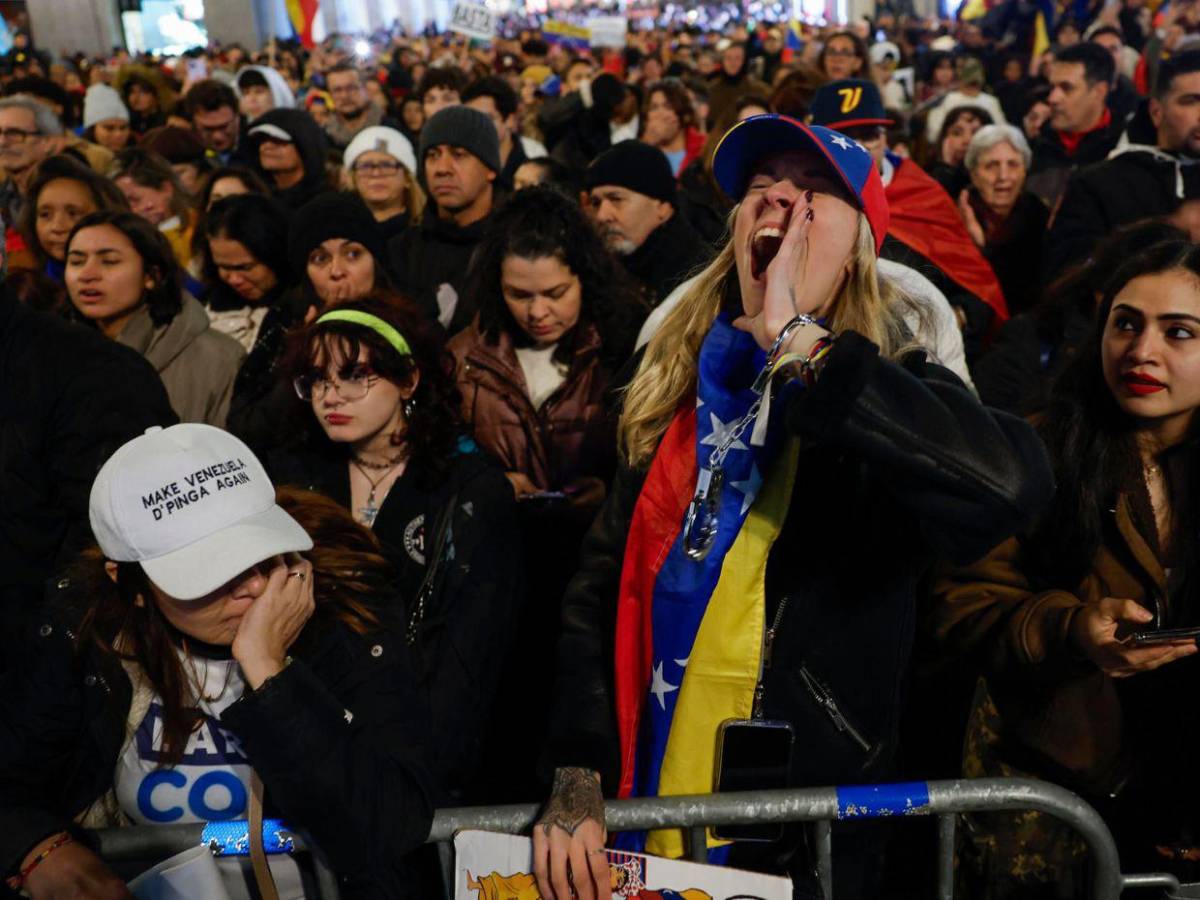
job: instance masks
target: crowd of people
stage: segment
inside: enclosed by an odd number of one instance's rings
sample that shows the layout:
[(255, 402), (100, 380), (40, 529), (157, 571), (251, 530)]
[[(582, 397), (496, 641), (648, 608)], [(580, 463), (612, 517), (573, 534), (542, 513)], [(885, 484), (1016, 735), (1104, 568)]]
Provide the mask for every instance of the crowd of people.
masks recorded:
[[(604, 798), (969, 776), (1031, 776), (1067, 786), (1095, 806), (1114, 831), (1126, 868), (1200, 880), (1200, 824), (1188, 771), (1193, 721), (1178, 705), (1200, 678), (1195, 412), (1200, 396), (1200, 2), (1127, 0), (1061, 9), (1044, 48), (1034, 5), (1005, 0), (970, 21), (922, 21), (885, 10), (849, 28), (745, 21), (735, 7), (635, 11), (624, 48), (579, 48), (533, 19), (509, 19), (491, 44), (437, 31), (198, 49), (176, 59), (50, 55), (21, 31), (0, 64), (0, 206), (5, 260), (0, 305), (0, 864), (8, 889), (36, 898), (125, 895), (125, 876), (100, 859), (86, 829), (276, 816), (308, 830), (349, 897), (438, 897), (438, 861), (422, 848), (435, 808), (548, 799), (533, 833), (535, 875), (544, 898), (609, 897)], [(1087, 847), (1046, 815), (969, 815), (957, 843), (959, 889), (970, 898), (1083, 897), (1090, 886)], [(839, 898), (931, 896), (924, 832), (835, 824), (833, 882)], [(708, 839), (711, 861), (790, 876), (797, 897), (822, 897), (811, 834), (791, 825), (768, 841)], [(224, 862), (222, 877), (246, 891), (304, 897), (313, 872), (252, 849), (253, 863)], [(687, 848), (677, 831), (616, 835), (617, 847), (679, 857)]]

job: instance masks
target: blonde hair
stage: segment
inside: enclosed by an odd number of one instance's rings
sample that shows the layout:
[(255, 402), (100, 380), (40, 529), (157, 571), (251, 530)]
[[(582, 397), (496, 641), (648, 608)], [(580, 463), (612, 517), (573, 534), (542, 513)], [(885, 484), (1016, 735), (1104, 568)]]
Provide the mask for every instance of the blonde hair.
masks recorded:
[[(664, 320), (661, 327), (648, 344), (637, 372), (626, 392), (618, 432), (619, 450), (626, 464), (642, 468), (651, 461), (660, 440), (680, 406), (695, 390), (699, 351), (730, 290), (736, 290), (735, 246), (731, 238)], [(865, 216), (860, 214), (850, 273), (833, 303), (829, 326), (833, 332), (854, 331), (875, 343), (885, 357), (894, 357), (916, 348), (902, 315), (912, 302), (889, 284), (877, 278), (875, 241)], [(730, 215), (730, 233), (738, 210), (736, 206)]]
[[(419, 224), (422, 220), (425, 206), (427, 201), (426, 196), (419, 184), (415, 174), (409, 171), (406, 166), (402, 166), (405, 176), (405, 186), (402, 192), (404, 198), (406, 214), (411, 224)], [(356, 177), (352, 169), (344, 169), (349, 187), (357, 195), (361, 196), (356, 183)]]

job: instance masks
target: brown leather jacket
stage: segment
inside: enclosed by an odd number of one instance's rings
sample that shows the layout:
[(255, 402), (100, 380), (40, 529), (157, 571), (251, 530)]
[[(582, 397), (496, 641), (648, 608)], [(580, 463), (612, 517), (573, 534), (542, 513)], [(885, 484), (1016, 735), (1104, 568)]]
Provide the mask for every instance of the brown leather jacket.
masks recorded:
[(598, 477), (607, 481), (615, 465), (615, 422), (604, 401), (610, 377), (600, 359), (600, 337), (590, 324), (580, 338), (567, 380), (539, 409), (535, 409), (510, 336), (502, 331), (496, 345), (489, 345), (479, 330), (477, 319), (449, 342), (448, 348), (455, 357), (457, 384), (462, 396), (464, 421), (473, 429), (474, 439), (508, 470), (524, 473), (541, 490), (560, 490), (581, 477)]
[[(1105, 524), (1105, 539), (1089, 574), (1072, 589), (1035, 589), (1022, 565), (1020, 539), (1011, 537), (978, 562), (943, 574), (936, 585), (933, 623), (938, 639), (951, 651), (976, 654), (1001, 721), (997, 753), (1006, 763), (1099, 797), (1117, 791), (1136, 762), (1128, 725), (1131, 701), (1161, 675), (1151, 672), (1118, 682), (1102, 672), (1069, 643), (1068, 633), (1074, 613), (1083, 606), (1111, 597), (1132, 599), (1152, 612), (1167, 613), (1167, 576), (1150, 540), (1137, 527), (1130, 497), (1122, 494)], [(1159, 669), (1162, 677), (1186, 676), (1185, 661)]]

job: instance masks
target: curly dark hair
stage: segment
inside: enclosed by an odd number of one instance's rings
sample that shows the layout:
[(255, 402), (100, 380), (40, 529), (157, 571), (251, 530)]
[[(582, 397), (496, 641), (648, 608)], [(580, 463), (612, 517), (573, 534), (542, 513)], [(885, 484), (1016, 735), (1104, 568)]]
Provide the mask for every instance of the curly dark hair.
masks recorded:
[(78, 182), (87, 189), (97, 210), (128, 210), (129, 206), (124, 195), (111, 180), (102, 176), (73, 156), (59, 154), (46, 159), (38, 165), (36, 175), (27, 193), (18, 221), (18, 228), (40, 264), (44, 264), (48, 257), (38, 238), (36, 229), (37, 207), (41, 192), (50, 182), (61, 179)]
[[(411, 414), (403, 431), (392, 436), (393, 444), (404, 445), (418, 482), (429, 489), (441, 482), (447, 473), (462, 433), (461, 401), (454, 375), (454, 360), (444, 349), (440, 334), (419, 309), (394, 292), (376, 291), (364, 299), (338, 305), (338, 310), (366, 313), (381, 319), (405, 337), (412, 353), (403, 356), (382, 336), (367, 326), (345, 321), (322, 322), (318, 319), (290, 335), (284, 370), (291, 379), (315, 372), (324, 373), (334, 353), (353, 363), (365, 349), (373, 372), (395, 384), (405, 384), (416, 372), (419, 376)], [(330, 447), (331, 443), (313, 420), (309, 428), (309, 438)]]
[(109, 209), (87, 215), (75, 224), (67, 240), (68, 260), (71, 244), (83, 229), (100, 226), (111, 226), (125, 235), (141, 258), (145, 273), (153, 279), (154, 284), (143, 293), (143, 301), (155, 326), (160, 327), (170, 323), (182, 308), (182, 274), (169, 242), (162, 232), (141, 217), (127, 210)]
[(674, 78), (665, 78), (650, 85), (646, 92), (642, 110), (643, 120), (646, 119), (648, 107), (652, 97), (657, 93), (663, 96), (678, 118), (682, 129), (695, 128), (696, 124), (696, 113), (691, 97), (683, 83), (679, 80)]
[(479, 308), (479, 329), (488, 343), (495, 345), (503, 330), (519, 348), (533, 343), (510, 313), (501, 291), (501, 273), (504, 260), (511, 255), (525, 259), (557, 258), (581, 280), (582, 306), (579, 321), (558, 343), (553, 359), (568, 366), (575, 362), (575, 345), (583, 325), (592, 324), (598, 330), (606, 363), (613, 367), (630, 349), (630, 330), (640, 300), (628, 277), (606, 248), (578, 205), (551, 187), (540, 185), (517, 192), (495, 213), (490, 229), (473, 256), (467, 291)]

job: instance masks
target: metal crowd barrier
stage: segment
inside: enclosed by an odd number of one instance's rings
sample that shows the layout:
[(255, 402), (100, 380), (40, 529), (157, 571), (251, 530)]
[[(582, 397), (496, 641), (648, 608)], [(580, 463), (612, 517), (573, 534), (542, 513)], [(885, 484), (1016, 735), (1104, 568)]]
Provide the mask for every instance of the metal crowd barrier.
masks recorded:
[[(815, 822), (819, 876), (827, 900), (832, 900), (832, 820), (934, 816), (938, 818), (937, 900), (953, 899), (955, 833), (958, 813), (1033, 810), (1053, 816), (1075, 829), (1088, 845), (1093, 877), (1093, 900), (1118, 900), (1125, 888), (1164, 888), (1167, 897), (1179, 897), (1180, 882), (1170, 874), (1122, 874), (1113, 836), (1097, 812), (1074, 793), (1055, 785), (1032, 779), (971, 779), (961, 780), (747, 792), (609, 801), (605, 806), (608, 832), (671, 828), (685, 828), (692, 858), (704, 861), (706, 826), (794, 822)], [(470, 829), (511, 833), (526, 833), (536, 819), (540, 806), (530, 805), (441, 809), (435, 815), (428, 842), (438, 843), (448, 891), (454, 890), (452, 839), (458, 831)], [(106, 829), (96, 832), (102, 857), (113, 861), (163, 858), (201, 843), (203, 824)], [(336, 879), (315, 853), (318, 882), (322, 898), (337, 898)], [(297, 835), (296, 850), (305, 849), (303, 835)]]

